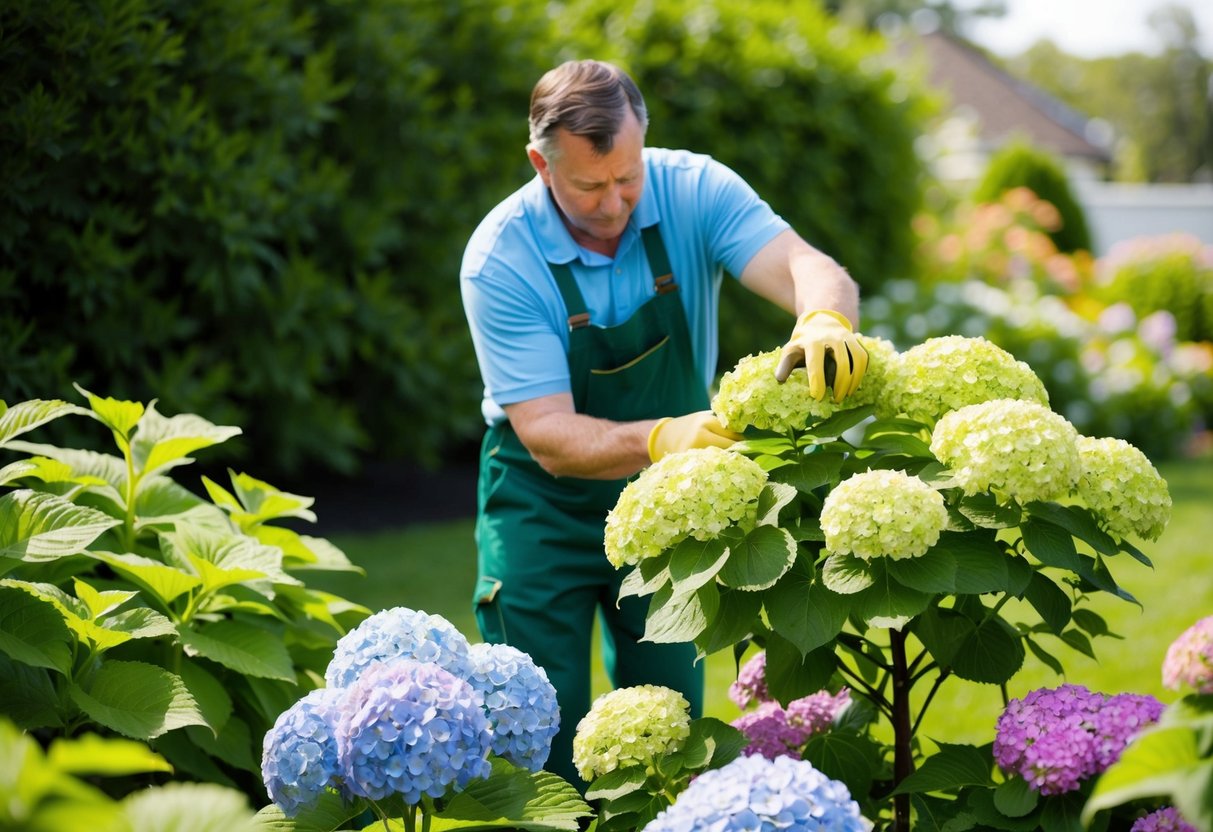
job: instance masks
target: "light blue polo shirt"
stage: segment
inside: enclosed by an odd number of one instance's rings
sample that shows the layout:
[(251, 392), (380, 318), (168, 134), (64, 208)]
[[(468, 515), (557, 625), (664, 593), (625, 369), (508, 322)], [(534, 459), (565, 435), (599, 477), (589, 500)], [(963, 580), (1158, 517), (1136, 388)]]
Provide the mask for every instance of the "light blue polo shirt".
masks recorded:
[(569, 263), (594, 326), (615, 326), (625, 321), (656, 292), (638, 230), (658, 222), (687, 318), (696, 364), (708, 388), (713, 384), (718, 353), (717, 317), (722, 273), (738, 276), (760, 249), (788, 226), (735, 172), (707, 156), (680, 150), (645, 148), (645, 186), (614, 258), (583, 248), (572, 239), (541, 179), (537, 176), (493, 209), (470, 237), (461, 266), (461, 294), (485, 388), (482, 412), (490, 426), (504, 418), (502, 406), (571, 390), (567, 360), (569, 315), (547, 262)]

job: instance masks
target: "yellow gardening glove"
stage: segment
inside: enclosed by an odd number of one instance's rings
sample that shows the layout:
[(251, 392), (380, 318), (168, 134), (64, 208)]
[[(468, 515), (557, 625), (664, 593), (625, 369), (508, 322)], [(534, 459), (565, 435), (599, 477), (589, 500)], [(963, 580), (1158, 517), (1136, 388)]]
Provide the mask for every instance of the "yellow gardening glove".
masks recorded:
[(695, 448), (715, 447), (726, 448), (743, 438), (741, 434), (732, 431), (723, 426), (715, 414), (710, 409), (676, 417), (666, 417), (658, 421), (649, 433), (648, 450), (651, 461), (656, 462), (668, 454)]
[[(776, 380), (782, 384), (796, 367), (804, 365), (808, 376), (810, 396), (819, 401), (824, 397), (827, 386), (832, 386), (835, 404), (854, 393), (860, 383), (867, 368), (868, 355), (856, 337), (850, 323), (845, 316), (832, 310), (821, 309), (807, 312), (800, 316), (787, 343), (782, 350), (780, 362), (775, 371)], [(833, 380), (828, 378), (827, 362), (835, 364)]]

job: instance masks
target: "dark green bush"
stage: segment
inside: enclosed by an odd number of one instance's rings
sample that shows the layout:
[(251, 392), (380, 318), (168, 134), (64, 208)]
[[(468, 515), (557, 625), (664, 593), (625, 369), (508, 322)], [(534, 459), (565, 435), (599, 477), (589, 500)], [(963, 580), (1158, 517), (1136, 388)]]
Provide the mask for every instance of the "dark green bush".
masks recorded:
[[(650, 110), (649, 144), (685, 148), (709, 154), (736, 170), (806, 239), (841, 262), (866, 290), (876, 290), (884, 280), (909, 275), (912, 248), (911, 219), (921, 202), (921, 166), (913, 147), (924, 113), (924, 102), (883, 58), (882, 40), (838, 23), (812, 2), (787, 3), (768, 0), (738, 4), (719, 0), (672, 0), (660, 3), (582, 0), (566, 3), (557, 14), (557, 28), (569, 36), (560, 58), (594, 57), (617, 61), (637, 79)], [(721, 330), (721, 368), (730, 369), (744, 354), (776, 347), (791, 329), (788, 317), (726, 281)]]
[(1090, 233), (1083, 209), (1074, 196), (1063, 168), (1050, 154), (1021, 141), (1013, 141), (998, 151), (990, 160), (983, 178), (976, 188), (972, 198), (975, 203), (990, 203), (998, 201), (1002, 194), (1017, 187), (1025, 187), (1057, 209), (1061, 219), (1060, 227), (1049, 234), (1059, 252), (1068, 253), (1091, 249)]
[(272, 471), (289, 471), (308, 461), (348, 470), (362, 449), (424, 458), (476, 431), (479, 384), (455, 279), (464, 241), (479, 218), (524, 172), (525, 111), (530, 88), (542, 67), (528, 56), (547, 31), (542, 8), (521, 2), (422, 3), (382, 0), (353, 3), (305, 3), (282, 0), (137, 0), (106, 4), (73, 0), (11, 0), (0, 13), (0, 356), (5, 369), (0, 395), (12, 400), (50, 395), (76, 382), (134, 399), (158, 398), (169, 411), (204, 411), (223, 422), (253, 425), (240, 451), (253, 453)]

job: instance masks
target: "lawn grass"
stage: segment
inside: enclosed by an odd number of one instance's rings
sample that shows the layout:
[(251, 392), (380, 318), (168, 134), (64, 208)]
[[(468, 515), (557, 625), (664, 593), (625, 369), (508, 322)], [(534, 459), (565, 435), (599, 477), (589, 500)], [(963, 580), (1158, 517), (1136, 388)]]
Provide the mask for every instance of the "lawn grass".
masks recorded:
[[(1213, 614), (1213, 459), (1172, 462), (1158, 467), (1169, 485), (1174, 504), (1173, 520), (1159, 541), (1140, 546), (1154, 562), (1153, 570), (1122, 554), (1109, 565), (1117, 581), (1140, 601), (1142, 607), (1100, 594), (1090, 607), (1108, 620), (1111, 631), (1124, 639), (1100, 638), (1094, 644), (1097, 662), (1054, 641), (1052, 651), (1068, 670), (1064, 680), (1030, 654), (1022, 671), (1008, 685), (1009, 696), (1021, 696), (1029, 690), (1070, 682), (1108, 693), (1129, 692), (1150, 693), (1168, 702), (1178, 695), (1161, 687), (1160, 668), (1166, 649), (1176, 636), (1200, 617)], [(444, 616), (474, 641), (478, 639), (471, 603), (476, 561), (471, 519), (412, 526), (401, 530), (362, 535), (336, 535), (330, 539), (368, 572), (367, 577), (341, 574), (317, 575), (308, 584), (340, 594), (375, 610), (402, 605)], [(939, 741), (984, 743), (992, 739), (994, 721), (1003, 706), (998, 688), (953, 680), (947, 682), (936, 697), (923, 724), (924, 735)], [(739, 713), (727, 697), (727, 687), (736, 674), (730, 650), (707, 657), (707, 714), (731, 721)], [(594, 681), (596, 694), (610, 689), (600, 669)]]

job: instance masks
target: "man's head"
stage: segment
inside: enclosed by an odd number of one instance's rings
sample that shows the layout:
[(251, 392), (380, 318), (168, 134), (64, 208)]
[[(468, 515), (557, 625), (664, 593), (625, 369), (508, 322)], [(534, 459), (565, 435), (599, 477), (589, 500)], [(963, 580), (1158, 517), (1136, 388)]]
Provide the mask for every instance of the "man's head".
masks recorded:
[(612, 255), (643, 190), (644, 174), (643, 151), (647, 112), (639, 90), (627, 74), (612, 65), (596, 61), (568, 62), (544, 74), (533, 91), (530, 112), (531, 141), (527, 148), (529, 158), (553, 196), (575, 241), (587, 247)]

